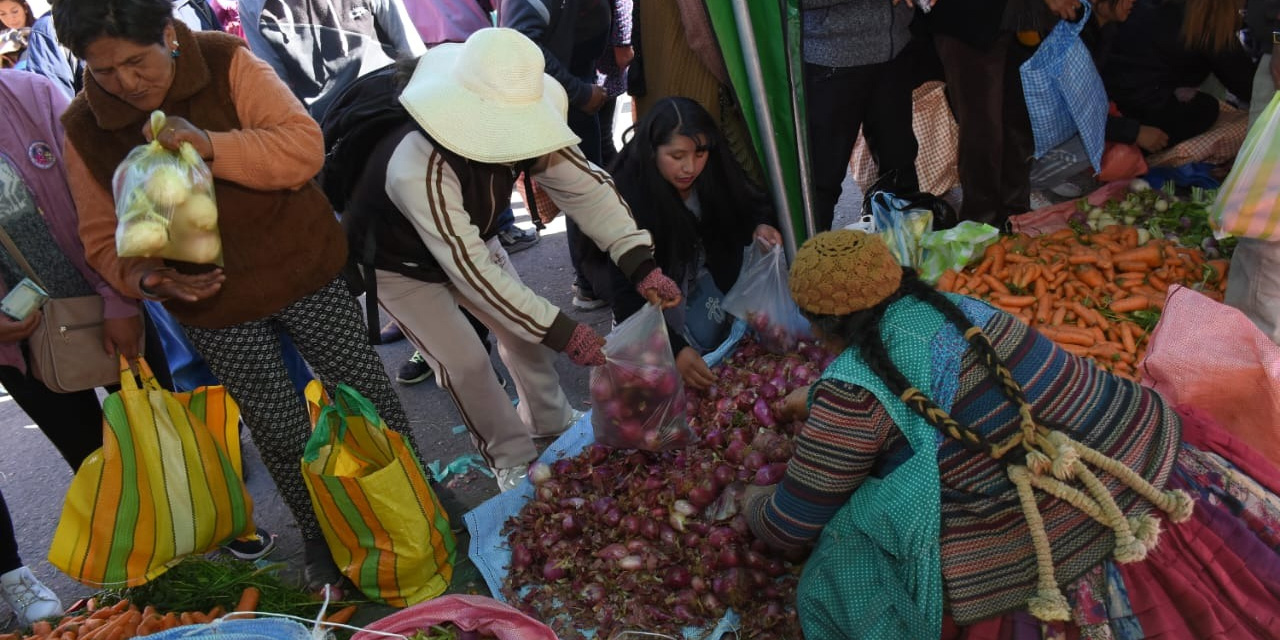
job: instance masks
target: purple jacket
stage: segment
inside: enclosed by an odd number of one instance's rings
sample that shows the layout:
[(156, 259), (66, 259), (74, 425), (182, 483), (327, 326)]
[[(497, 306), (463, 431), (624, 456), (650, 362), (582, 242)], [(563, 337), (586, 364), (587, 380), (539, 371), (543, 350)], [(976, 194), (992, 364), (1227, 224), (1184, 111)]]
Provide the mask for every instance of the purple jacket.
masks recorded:
[[(108, 319), (134, 316), (139, 312), (137, 302), (114, 290), (86, 262), (84, 249), (78, 234), (78, 219), (68, 184), (62, 157), (63, 129), (59, 119), (69, 100), (56, 85), (42, 76), (22, 71), (0, 70), (0, 135), (0, 150), (13, 164), (34, 196), (35, 202), (45, 216), (46, 223), (55, 241), (66, 256), (85, 279), (104, 300), (104, 314)], [(17, 343), (0, 343), (0, 364), (26, 369)], [(7, 287), (0, 281), (0, 297), (7, 293)]]

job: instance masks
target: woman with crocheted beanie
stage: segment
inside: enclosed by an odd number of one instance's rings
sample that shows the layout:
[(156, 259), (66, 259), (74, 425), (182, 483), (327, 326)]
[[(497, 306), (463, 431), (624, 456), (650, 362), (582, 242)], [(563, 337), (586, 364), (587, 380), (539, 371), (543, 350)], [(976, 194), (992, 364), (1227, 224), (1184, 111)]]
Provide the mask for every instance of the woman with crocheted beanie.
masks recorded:
[(774, 547), (795, 549), (816, 543), (799, 584), (797, 606), (806, 638), (1280, 638), (1280, 470), (1195, 410), (1170, 406), (1154, 391), (1107, 373), (1065, 351), (1020, 321), (977, 300), (938, 292), (896, 263), (880, 238), (853, 230), (818, 234), (801, 248), (791, 269), (792, 295), (822, 341), (841, 353), (806, 396), (793, 394), (787, 405), (807, 422), (795, 441), (796, 453), (781, 484), (748, 492), (744, 507), (753, 532)]

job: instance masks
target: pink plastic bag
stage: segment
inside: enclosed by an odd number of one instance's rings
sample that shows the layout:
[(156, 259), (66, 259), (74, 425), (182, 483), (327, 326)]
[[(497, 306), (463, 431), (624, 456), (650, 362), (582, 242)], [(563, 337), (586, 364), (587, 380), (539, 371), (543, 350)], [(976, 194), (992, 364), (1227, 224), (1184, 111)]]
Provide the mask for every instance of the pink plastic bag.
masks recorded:
[[(1012, 231), (1030, 236), (1037, 236), (1068, 228), (1068, 219), (1076, 210), (1076, 200), (1071, 200), (1010, 217), (1009, 221)], [(1122, 195), (1129, 184), (1129, 180), (1109, 182), (1085, 197), (1091, 205), (1100, 206), (1110, 199)]]
[(1151, 338), (1147, 354), (1140, 367), (1144, 384), (1156, 390), (1172, 404), (1192, 406), (1208, 413), (1232, 434), (1244, 441), (1274, 464), (1280, 465), (1280, 347), (1261, 332), (1241, 312), (1185, 287), (1170, 287), (1161, 318)]
[[(412, 606), (368, 625), (366, 629), (410, 636), (416, 631), (426, 629), (432, 625), (450, 622), (465, 631), (480, 631), (494, 635), (500, 640), (558, 640), (557, 636), (549, 627), (511, 607), (488, 597), (469, 595), (447, 595)], [(385, 636), (360, 631), (353, 636), (353, 640), (386, 640)]]

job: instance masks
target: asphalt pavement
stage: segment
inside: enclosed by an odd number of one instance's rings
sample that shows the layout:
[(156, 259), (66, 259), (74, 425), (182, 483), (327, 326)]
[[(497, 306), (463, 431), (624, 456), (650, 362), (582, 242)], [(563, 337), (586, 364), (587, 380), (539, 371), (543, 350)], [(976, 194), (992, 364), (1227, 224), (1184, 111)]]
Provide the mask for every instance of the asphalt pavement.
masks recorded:
[[(74, 581), (50, 565), (45, 558), (72, 474), (56, 450), (6, 393), (0, 395), (0, 485), (12, 515), (23, 560), (67, 604), (96, 591)], [(395, 373), (413, 351), (407, 341), (376, 347), (398, 392), (421, 447), (424, 464), (439, 460), (441, 467), (476, 452), (466, 433), (459, 428), (460, 418), (451, 398), (430, 380), (410, 387), (394, 383)], [(538, 244), (510, 257), (526, 285), (579, 321), (590, 325), (603, 336), (608, 334), (612, 318), (607, 308), (586, 313), (572, 307), (570, 286), (572, 279), (562, 215), (546, 227)], [(291, 517), (275, 489), (251, 442), (246, 436), (244, 450), (248, 486), (255, 503), (255, 520), (277, 536), (277, 548), (269, 559), (287, 564), (286, 575), (299, 575), (302, 564), (301, 539)], [(493, 479), (474, 470), (444, 479), (464, 504), (474, 507), (498, 492)], [(574, 365), (564, 356), (556, 364), (565, 393), (575, 408), (589, 410), (588, 370)], [(459, 540), (459, 564), (451, 592), (488, 593), (478, 574), (465, 558), (466, 539)], [(836, 226), (852, 222), (860, 199), (855, 184), (846, 177), (845, 196), (837, 210)], [(13, 626), (13, 618), (7, 606), (0, 602), (0, 633)], [(517, 224), (533, 227), (517, 195), (516, 206)], [(494, 349), (493, 361), (500, 372), (507, 375)]]

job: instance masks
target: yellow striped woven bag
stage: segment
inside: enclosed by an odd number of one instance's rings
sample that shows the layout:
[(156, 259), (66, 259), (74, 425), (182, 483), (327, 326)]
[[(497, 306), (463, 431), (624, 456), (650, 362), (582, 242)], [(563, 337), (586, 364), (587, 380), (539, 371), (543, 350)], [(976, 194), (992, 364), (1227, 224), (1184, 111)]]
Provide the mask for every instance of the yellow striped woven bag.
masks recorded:
[(338, 567), (368, 598), (397, 607), (404, 607), (436, 597), (445, 591), (452, 577), (456, 544), (446, 515), (415, 456), (400, 434), (388, 429), (371, 403), (350, 387), (338, 385), (335, 403), (330, 403), (318, 381), (312, 381), (306, 391), (314, 429), (303, 456), (301, 469), (328, 546)]
[(104, 446), (90, 455), (76, 473), (69, 488), (48, 557), (51, 564), (85, 585), (116, 588), (137, 586), (154, 579), (187, 555), (211, 551), (229, 539), (256, 531), (252, 518), (252, 502), (242, 482), (238, 407), (221, 386), (203, 387), (189, 393), (175, 393), (162, 388), (143, 359), (134, 360), (141, 381), (135, 378), (128, 361), (121, 359), (121, 389), (104, 399)]

